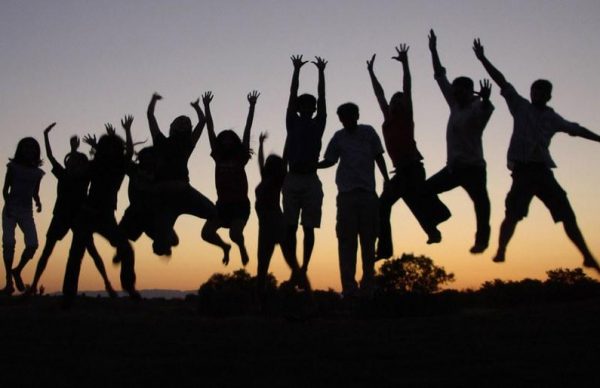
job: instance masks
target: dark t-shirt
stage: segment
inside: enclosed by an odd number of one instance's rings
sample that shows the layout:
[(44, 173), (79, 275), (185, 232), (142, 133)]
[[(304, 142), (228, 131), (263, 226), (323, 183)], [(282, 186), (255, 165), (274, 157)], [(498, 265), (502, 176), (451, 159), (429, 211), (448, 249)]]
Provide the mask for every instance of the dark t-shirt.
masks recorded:
[(280, 199), (284, 178), (276, 179), (263, 178), (255, 190), (255, 199), (256, 197), (255, 208), (259, 219), (265, 216), (271, 215), (275, 213), (281, 213)]
[(322, 113), (318, 113), (314, 118), (302, 118), (294, 112), (288, 111), (286, 119), (286, 125), (287, 135), (284, 150), (283, 158), (289, 165), (290, 172), (303, 173), (310, 173), (316, 171), (322, 144), (322, 138), (326, 124), (326, 114)]
[(188, 161), (194, 149), (194, 145), (191, 141), (187, 142), (177, 142), (160, 134), (154, 141), (154, 146), (156, 150), (157, 159), (156, 174), (156, 181), (161, 182), (165, 181), (178, 180), (189, 181)]
[(391, 113), (386, 121), (382, 124), (382, 131), (387, 152), (396, 168), (413, 162), (422, 160), (423, 158), (417, 148), (414, 136), (414, 123), (411, 111), (409, 114), (402, 115)]
[(117, 195), (125, 175), (127, 166), (124, 162), (123, 165), (102, 166), (95, 160), (91, 162), (90, 173), (90, 186), (86, 205), (98, 210), (114, 211), (117, 206)]
[(85, 200), (87, 195), (90, 178), (88, 169), (77, 173), (72, 172), (59, 165), (54, 165), (52, 171), (53, 175), (57, 178), (57, 194), (53, 214), (56, 215), (73, 215), (78, 211)]
[(232, 156), (226, 156), (222, 153), (214, 150), (211, 155), (215, 161), (215, 182), (218, 199), (219, 202), (224, 203), (248, 201), (248, 183), (245, 171), (245, 167), (250, 158), (249, 152), (240, 152)]

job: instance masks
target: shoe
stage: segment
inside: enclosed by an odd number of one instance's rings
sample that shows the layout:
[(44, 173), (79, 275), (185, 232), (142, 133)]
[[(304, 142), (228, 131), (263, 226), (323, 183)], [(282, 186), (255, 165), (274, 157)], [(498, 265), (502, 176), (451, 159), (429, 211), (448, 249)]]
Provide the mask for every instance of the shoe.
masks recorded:
[(18, 270), (13, 269), (11, 272), (15, 283), (15, 285), (18, 291), (21, 292), (25, 291), (25, 286), (21, 277), (21, 272)]
[(487, 243), (477, 243), (477, 241), (471, 249), (470, 248), (470, 253), (475, 254), (483, 253), (486, 249), (487, 249), (488, 245)]

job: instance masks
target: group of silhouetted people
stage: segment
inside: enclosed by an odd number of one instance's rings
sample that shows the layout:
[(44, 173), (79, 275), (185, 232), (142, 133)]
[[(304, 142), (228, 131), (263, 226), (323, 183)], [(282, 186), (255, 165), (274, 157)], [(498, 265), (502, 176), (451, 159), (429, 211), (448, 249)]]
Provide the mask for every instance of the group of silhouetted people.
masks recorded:
[[(462, 75), (450, 83), (437, 51), (437, 37), (431, 29), (429, 40), (434, 76), (450, 109), (446, 132), (447, 160), (445, 168), (428, 178), (415, 139), (411, 79), (407, 44), (398, 45), (394, 59), (403, 66), (403, 87), (388, 100), (374, 72), (375, 54), (367, 62), (367, 69), (383, 118), (382, 131), (385, 147), (395, 169), (389, 178), (382, 142), (372, 125), (359, 124), (359, 107), (353, 103), (341, 104), (336, 111), (343, 128), (334, 133), (320, 161), (323, 134), (326, 126), (325, 69), (328, 62), (318, 56), (313, 63), (318, 71), (318, 95), (298, 94), (300, 70), (307, 63), (301, 55), (292, 56), (293, 72), (286, 116), (287, 135), (282, 155), (264, 155), (265, 132), (259, 135), (258, 161), (261, 179), (255, 191), (255, 208), (259, 223), (258, 238), (257, 296), (263, 301), (270, 260), (277, 244), (291, 270), (290, 285), (311, 292), (307, 272), (315, 241), (315, 228), (320, 228), (323, 191), (317, 170), (338, 164), (335, 181), (338, 189), (336, 226), (342, 291), (345, 298), (374, 292), (375, 261), (391, 257), (394, 252), (390, 219), (392, 205), (402, 198), (427, 235), (427, 244), (439, 243), (443, 238), (437, 226), (452, 216), (437, 195), (461, 186), (473, 201), (477, 228), (471, 254), (483, 253), (490, 244), (490, 210), (482, 136), (495, 108), (490, 100), (492, 86), (488, 80), (480, 80), (480, 90), (476, 93), (473, 80)], [(212, 91), (191, 103), (198, 117), (195, 126), (188, 116), (178, 116), (170, 125), (168, 136), (162, 132), (153, 114), (161, 95), (153, 94), (147, 112), (152, 144), (135, 152), (131, 132), (133, 116), (125, 116), (121, 122), (125, 135), (124, 140), (109, 123), (100, 138), (89, 134), (82, 140), (91, 147), (92, 160), (79, 151), (80, 139), (74, 135), (70, 140), (71, 150), (60, 164), (53, 155), (49, 137), (55, 122), (44, 130), (45, 150), (57, 182), (57, 196), (45, 244), (31, 284), (27, 289), (20, 274), (36, 252), (38, 241), (33, 215), (32, 201), (40, 212), (42, 207), (38, 192), (43, 174), (40, 145), (33, 137), (22, 138), (8, 164), (3, 191), (5, 203), (2, 215), (4, 260), (6, 275), (5, 295), (17, 290), (34, 295), (53, 248), (71, 229), (73, 237), (67, 261), (63, 287), (64, 305), (69, 306), (76, 296), (82, 258), (86, 251), (91, 255), (110, 296), (116, 296), (94, 244), (94, 234), (100, 234), (117, 250), (112, 261), (120, 265), (121, 288), (135, 299), (141, 298), (135, 286), (135, 258), (132, 243), (145, 233), (152, 241), (155, 254), (168, 256), (179, 242), (174, 226), (179, 215), (189, 214), (206, 220), (200, 236), (207, 242), (222, 248), (224, 265), (229, 263), (231, 246), (218, 235), (219, 228), (229, 229), (230, 240), (238, 246), (243, 266), (251, 260), (245, 246), (244, 229), (251, 211), (245, 169), (253, 153), (250, 143), (252, 125), (259, 92), (253, 91), (247, 95), (249, 110), (242, 138), (233, 129), (216, 133), (211, 112)], [(512, 185), (505, 201), (505, 217), (500, 228), (499, 245), (493, 261), (504, 262), (506, 249), (518, 222), (526, 216), (531, 199), (536, 195), (549, 209), (555, 222), (562, 222), (569, 237), (584, 257), (583, 265), (600, 271), (600, 266), (587, 247), (566, 194), (552, 174), (555, 166), (549, 152), (550, 139), (558, 131), (600, 142), (600, 136), (559, 116), (548, 104), (553, 86), (548, 80), (537, 80), (531, 85), (530, 100), (523, 98), (486, 57), (478, 38), (473, 43), (473, 51), (501, 92), (515, 121), (508, 151), (508, 167), (512, 173)], [(188, 161), (206, 126), (215, 170), (216, 204), (190, 185)], [(115, 218), (117, 194), (127, 174), (129, 204), (120, 221)], [(17, 265), (13, 267), (16, 226), (24, 233), (25, 247)], [(298, 222), (303, 228), (303, 253), (301, 263), (296, 256)], [(361, 246), (363, 276), (359, 284), (355, 279), (358, 242)], [(375, 165), (383, 175), (384, 185), (380, 197), (375, 190)]]

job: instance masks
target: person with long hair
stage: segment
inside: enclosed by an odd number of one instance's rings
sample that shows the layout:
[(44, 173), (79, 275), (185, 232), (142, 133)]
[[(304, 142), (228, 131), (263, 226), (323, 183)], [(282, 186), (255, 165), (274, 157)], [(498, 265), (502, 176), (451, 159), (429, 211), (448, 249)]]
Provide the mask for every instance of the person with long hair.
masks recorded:
[(22, 253), (21, 261), (27, 261), (32, 258), (38, 248), (38, 241), (36, 228), (33, 216), (32, 199), (35, 203), (37, 212), (41, 212), (42, 206), (39, 195), (40, 183), (44, 173), (39, 167), (42, 165), (40, 145), (34, 137), (25, 137), (19, 141), (13, 158), (9, 159), (6, 172), (3, 189), (3, 195), (5, 203), (2, 213), (3, 255), (6, 278), (6, 283), (2, 292), (10, 296), (14, 291), (12, 268), (15, 250), (15, 231), (17, 226), (22, 230), (24, 237), (25, 247)]

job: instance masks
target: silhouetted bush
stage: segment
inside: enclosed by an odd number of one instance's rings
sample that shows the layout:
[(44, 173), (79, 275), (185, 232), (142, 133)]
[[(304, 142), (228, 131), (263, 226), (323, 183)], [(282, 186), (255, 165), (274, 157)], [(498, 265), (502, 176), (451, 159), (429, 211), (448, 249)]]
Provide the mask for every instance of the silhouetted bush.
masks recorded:
[(454, 274), (450, 273), (446, 273), (445, 269), (434, 264), (433, 260), (424, 256), (415, 256), (412, 254), (403, 254), (402, 257), (386, 261), (380, 268), (376, 277), (376, 281), (381, 290), (385, 292), (413, 293), (424, 294), (429, 294), (439, 291), (442, 285), (454, 281)]

